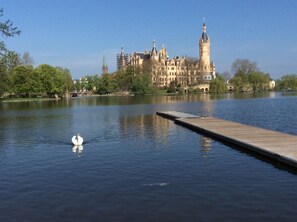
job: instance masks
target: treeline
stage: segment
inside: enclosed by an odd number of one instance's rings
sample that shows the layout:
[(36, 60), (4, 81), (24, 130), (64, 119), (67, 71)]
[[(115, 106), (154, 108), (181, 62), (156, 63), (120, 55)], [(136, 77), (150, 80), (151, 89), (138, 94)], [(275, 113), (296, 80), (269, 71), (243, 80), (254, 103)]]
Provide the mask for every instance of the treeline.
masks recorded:
[[(0, 96), (1, 98), (4, 94), (19, 97), (31, 97), (35, 96), (58, 97), (63, 97), (72, 87), (72, 78), (69, 70), (44, 64), (33, 69), (33, 60), (27, 51), (22, 56), (16, 52), (8, 50), (3, 40), (0, 40)], [(7, 37), (12, 37), (20, 34), (22, 32), (12, 25), (14, 24), (9, 20), (4, 21), (0, 21), (0, 36)], [(0, 19), (3, 15), (3, 9), (0, 8)]]
[(0, 92), (0, 96), (7, 95), (5, 96), (20, 97), (35, 97), (39, 96), (48, 97), (64, 97), (68, 91), (72, 90), (72, 78), (69, 70), (59, 67), (55, 67), (45, 64), (40, 65), (33, 69), (33, 59), (29, 55), (29, 53), (24, 53), (23, 57), (13, 52), (9, 51), (9, 52), (3, 55), (0, 60), (0, 77), (1, 81)]
[(232, 63), (232, 68), (233, 78), (227, 71), (221, 74), (217, 73), (217, 78), (212, 80), (210, 83), (210, 92), (219, 93), (230, 91), (247, 92), (259, 92), (271, 90), (297, 90), (297, 75), (293, 74), (286, 75), (281, 78), (275, 82), (275, 87), (272, 83), (272, 80), (269, 74), (261, 71), (257, 66), (257, 62), (252, 62), (248, 59), (237, 59)]
[(91, 76), (87, 76), (76, 82), (72, 88), (77, 91), (85, 90), (92, 91), (97, 94), (103, 95), (118, 92), (125, 92), (129, 91), (138, 94), (147, 94), (152, 93), (153, 89), (151, 82), (151, 74), (138, 67), (129, 66), (124, 70), (120, 70), (114, 73), (110, 74), (103, 74), (100, 77), (96, 75)]

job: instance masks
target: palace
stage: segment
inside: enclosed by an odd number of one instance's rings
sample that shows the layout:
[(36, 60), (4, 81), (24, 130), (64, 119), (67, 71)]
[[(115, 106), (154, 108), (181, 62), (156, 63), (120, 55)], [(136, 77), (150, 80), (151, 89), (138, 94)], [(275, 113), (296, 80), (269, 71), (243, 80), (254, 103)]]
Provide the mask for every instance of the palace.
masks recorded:
[(153, 46), (151, 51), (138, 52), (128, 55), (124, 53), (123, 46), (121, 50), (121, 54), (117, 54), (117, 59), (118, 69), (123, 69), (129, 65), (142, 67), (144, 69), (148, 69), (152, 76), (152, 83), (159, 87), (168, 86), (171, 84), (179, 85), (184, 87), (191, 86), (197, 86), (203, 84), (207, 84), (214, 78), (216, 78), (215, 71), (215, 63), (210, 61), (210, 39), (206, 32), (206, 25), (204, 21), (202, 29), (202, 34), (199, 41), (199, 58), (195, 59), (191, 59), (186, 57), (181, 57), (177, 56), (173, 58), (169, 58), (166, 48), (163, 45), (160, 51), (157, 50), (155, 41), (153, 41)]

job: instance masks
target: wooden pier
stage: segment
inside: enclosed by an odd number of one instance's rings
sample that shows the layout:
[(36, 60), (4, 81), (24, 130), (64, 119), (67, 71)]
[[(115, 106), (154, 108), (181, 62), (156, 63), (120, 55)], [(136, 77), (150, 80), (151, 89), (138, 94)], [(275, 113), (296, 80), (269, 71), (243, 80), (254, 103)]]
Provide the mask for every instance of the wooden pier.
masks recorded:
[(210, 136), (212, 138), (221, 140), (240, 147), (260, 154), (270, 158), (294, 167), (297, 168), (297, 136), (251, 126), (246, 125), (230, 121), (209, 117), (202, 117), (180, 112), (170, 111), (156, 113), (159, 115), (174, 120), (178, 124)]

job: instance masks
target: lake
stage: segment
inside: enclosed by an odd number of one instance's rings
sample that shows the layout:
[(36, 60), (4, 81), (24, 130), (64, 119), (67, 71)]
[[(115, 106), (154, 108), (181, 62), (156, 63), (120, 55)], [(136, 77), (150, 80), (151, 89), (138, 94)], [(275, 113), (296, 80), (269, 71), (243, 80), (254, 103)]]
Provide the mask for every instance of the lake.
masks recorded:
[[(234, 147), (219, 142), (178, 125), (167, 119), (157, 116), (155, 112), (171, 110), (220, 118), (269, 129), (297, 135), (297, 95), (271, 92), (262, 94), (231, 94), (212, 96), (208, 94), (176, 96), (100, 97), (75, 98), (67, 100), (23, 102), (0, 102), (0, 221), (163, 221), (297, 221), (297, 171)], [(71, 137), (78, 132), (83, 136), (85, 142), (82, 148), (72, 147)]]

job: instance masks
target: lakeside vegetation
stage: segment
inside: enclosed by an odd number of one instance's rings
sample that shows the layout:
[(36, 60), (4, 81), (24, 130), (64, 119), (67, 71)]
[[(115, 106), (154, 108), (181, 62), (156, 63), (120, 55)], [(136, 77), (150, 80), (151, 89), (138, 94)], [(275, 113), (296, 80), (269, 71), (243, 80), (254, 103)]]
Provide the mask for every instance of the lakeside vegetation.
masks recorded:
[[(176, 82), (171, 82), (169, 86), (161, 87), (152, 84), (150, 69), (147, 67), (142, 68), (138, 67), (137, 68), (130, 66), (125, 69), (110, 74), (94, 75), (85, 76), (79, 81), (77, 81), (73, 84), (71, 73), (68, 69), (60, 67), (54, 67), (47, 64), (43, 64), (33, 68), (33, 60), (27, 51), (22, 56), (16, 52), (8, 50), (3, 40), (0, 40), (0, 97), (36, 98), (36, 97), (59, 98), (65, 97), (70, 91), (74, 91), (78, 92), (86, 90), (95, 94), (102, 95), (125, 92), (136, 94), (160, 94), (162, 95), (170, 93), (200, 93), (196, 86), (188, 86), (186, 91), (181, 85)], [(236, 59), (232, 65), (232, 70), (233, 76), (227, 72), (216, 74), (217, 78), (204, 83), (209, 83), (209, 93), (224, 93), (228, 91), (245, 92), (259, 92), (273, 90), (270, 85), (271, 79), (269, 74), (261, 71), (257, 66), (256, 62), (252, 62), (247, 59)], [(297, 74), (289, 74), (276, 81), (275, 90), (282, 90), (293, 91), (297, 90)], [(0, 21), (0, 33), (2, 37), (13, 37), (21, 34), (21, 32), (10, 20)], [(3, 15), (3, 9), (0, 9), (0, 19)]]

